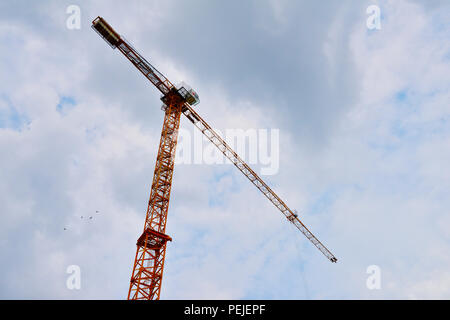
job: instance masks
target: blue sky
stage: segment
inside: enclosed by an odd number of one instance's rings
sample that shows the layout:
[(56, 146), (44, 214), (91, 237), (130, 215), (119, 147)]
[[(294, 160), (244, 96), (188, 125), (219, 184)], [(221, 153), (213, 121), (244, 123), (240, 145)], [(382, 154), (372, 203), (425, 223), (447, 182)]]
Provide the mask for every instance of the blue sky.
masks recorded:
[(1, 100), (2, 106), (0, 113), (0, 128), (7, 128), (20, 131), (23, 126), (27, 123), (27, 119), (25, 115), (19, 113), (18, 111), (11, 102), (5, 95)]
[[(384, 0), (315, 2), (311, 1), (127, 1), (3, 1), (0, 7), (0, 43), (3, 49), (0, 60), (0, 182), (1, 239), (0, 244), (0, 299), (124, 299), (127, 293), (137, 239), (142, 231), (163, 116), (158, 91), (117, 51), (111, 50), (90, 27), (91, 21), (100, 14), (175, 84), (185, 80), (200, 94), (201, 103), (195, 109), (216, 129), (280, 129), (280, 169), (266, 181), (298, 213), (300, 218), (340, 260), (336, 265), (326, 260), (317, 249), (274, 208), (239, 171), (228, 165), (178, 165), (175, 169), (167, 232), (175, 240), (168, 245), (161, 298), (168, 299), (448, 299), (450, 295), (450, 214), (450, 132), (448, 124), (450, 113), (450, 5), (448, 1)], [(377, 3), (382, 12), (381, 29), (368, 31), (366, 7)], [(66, 7), (76, 3), (81, 9), (81, 30), (68, 30)], [(81, 290), (67, 289), (67, 266), (81, 266)], [(381, 271), (381, 290), (367, 289), (367, 266), (378, 265)], [(194, 132), (190, 122), (182, 119), (182, 128)]]

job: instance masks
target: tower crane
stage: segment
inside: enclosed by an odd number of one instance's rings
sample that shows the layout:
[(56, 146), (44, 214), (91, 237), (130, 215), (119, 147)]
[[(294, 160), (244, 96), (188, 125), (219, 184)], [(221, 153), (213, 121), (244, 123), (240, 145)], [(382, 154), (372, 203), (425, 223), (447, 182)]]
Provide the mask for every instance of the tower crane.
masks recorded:
[(171, 237), (165, 234), (175, 157), (181, 114), (187, 117), (203, 134), (212, 143), (218, 148), (223, 155), (231, 161), (282, 214), (310, 240), (315, 247), (333, 263), (337, 262), (337, 258), (323, 245), (299, 219), (296, 211), (292, 211), (278, 195), (272, 190), (208, 124), (193, 108), (200, 101), (197, 93), (191, 88), (185, 84), (175, 86), (140, 54), (100, 16), (92, 21), (92, 28), (114, 49), (118, 49), (162, 94), (161, 99), (163, 103), (164, 119), (148, 205), (143, 231), (136, 243), (137, 247), (128, 294), (128, 300), (155, 300), (160, 298), (161, 287), (167, 241), (172, 241)]

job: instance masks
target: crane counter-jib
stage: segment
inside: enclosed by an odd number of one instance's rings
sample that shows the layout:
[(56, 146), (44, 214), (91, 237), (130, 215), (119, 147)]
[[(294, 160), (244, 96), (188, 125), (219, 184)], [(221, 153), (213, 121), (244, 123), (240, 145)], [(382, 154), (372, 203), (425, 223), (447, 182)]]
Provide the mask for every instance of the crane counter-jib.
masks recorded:
[(167, 78), (147, 61), (136, 49), (121, 36), (101, 17), (97, 17), (92, 23), (92, 28), (114, 49), (118, 48), (157, 88), (165, 95), (169, 93), (173, 85)]

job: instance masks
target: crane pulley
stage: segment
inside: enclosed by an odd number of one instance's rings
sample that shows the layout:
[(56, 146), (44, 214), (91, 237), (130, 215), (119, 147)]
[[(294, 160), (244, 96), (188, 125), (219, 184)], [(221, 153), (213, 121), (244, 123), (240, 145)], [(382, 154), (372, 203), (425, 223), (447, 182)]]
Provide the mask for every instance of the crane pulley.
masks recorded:
[(200, 116), (192, 107), (199, 103), (199, 98), (196, 92), (184, 84), (176, 87), (141, 55), (102, 18), (98, 16), (93, 22), (92, 27), (113, 49), (117, 49), (162, 93), (163, 109), (165, 114), (146, 217), (143, 233), (137, 240), (137, 250), (131, 278), (128, 299), (159, 299), (163, 272), (166, 246), (167, 242), (173, 240), (165, 233), (174, 165), (174, 160), (181, 114), (185, 115), (207, 138), (213, 144), (268, 198), (289, 221), (293, 224), (332, 262), (337, 262), (337, 258), (318, 240), (300, 220), (296, 212), (291, 210), (285, 203), (239, 156)]

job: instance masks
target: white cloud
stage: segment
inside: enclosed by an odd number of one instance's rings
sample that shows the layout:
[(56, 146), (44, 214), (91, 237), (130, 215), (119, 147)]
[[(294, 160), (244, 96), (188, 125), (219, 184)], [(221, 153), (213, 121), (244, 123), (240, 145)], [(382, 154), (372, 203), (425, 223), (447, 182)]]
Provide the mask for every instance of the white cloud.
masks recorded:
[[(168, 247), (162, 298), (448, 298), (448, 211), (450, 140), (448, 125), (449, 46), (444, 40), (450, 31), (439, 23), (449, 18), (431, 7), (405, 1), (380, 1), (383, 17), (381, 30), (368, 32), (365, 26), (365, 6), (331, 1), (330, 6), (319, 11), (315, 5), (295, 7), (290, 4), (249, 7), (236, 15), (233, 29), (220, 24), (216, 6), (202, 6), (197, 24), (169, 15), (177, 3), (147, 2), (115, 7), (108, 1), (82, 5), (82, 30), (65, 30), (65, 4), (54, 2), (20, 11), (12, 4), (2, 14), (0, 42), (11, 49), (0, 56), (1, 110), (10, 104), (30, 121), (22, 128), (0, 127), (0, 209), (2, 220), (0, 298), (125, 299), (138, 235), (142, 230), (162, 120), (158, 93), (117, 51), (113, 51), (88, 27), (91, 19), (100, 13), (175, 83), (185, 79), (201, 93), (199, 112), (215, 128), (280, 128), (280, 173), (267, 179), (270, 184), (339, 259), (338, 265), (329, 263), (233, 166), (179, 165), (175, 171), (167, 233), (175, 239)], [(378, 264), (382, 271), (382, 291), (370, 291), (365, 287), (367, 265)], [(80, 265), (82, 276), (80, 292), (66, 289), (67, 265)], [(76, 104), (62, 115), (56, 109), (63, 97), (70, 97)], [(183, 38), (176, 44), (164, 41), (181, 29), (192, 43)], [(274, 25), (276, 33), (261, 34), (261, 19), (268, 16), (266, 28)], [(285, 42), (295, 34), (298, 44)], [(184, 128), (193, 130), (189, 122), (182, 120)], [(306, 29), (297, 30), (299, 20)]]

